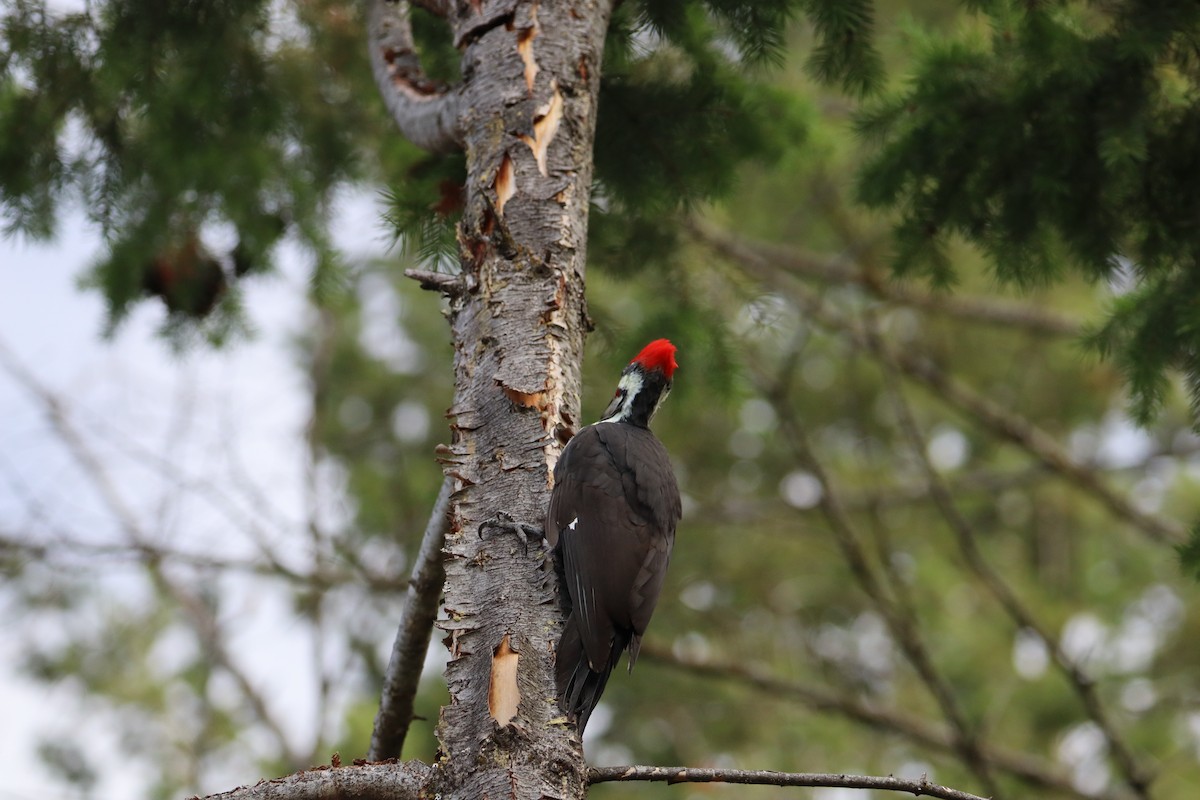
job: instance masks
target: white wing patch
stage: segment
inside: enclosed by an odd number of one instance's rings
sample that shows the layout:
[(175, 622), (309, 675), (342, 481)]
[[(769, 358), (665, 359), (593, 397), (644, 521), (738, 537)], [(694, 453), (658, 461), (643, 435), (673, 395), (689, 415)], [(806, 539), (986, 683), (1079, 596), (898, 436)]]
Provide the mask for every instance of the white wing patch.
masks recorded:
[(573, 531), (575, 530), (578, 522), (578, 517), (575, 517), (567, 526), (567, 528)]

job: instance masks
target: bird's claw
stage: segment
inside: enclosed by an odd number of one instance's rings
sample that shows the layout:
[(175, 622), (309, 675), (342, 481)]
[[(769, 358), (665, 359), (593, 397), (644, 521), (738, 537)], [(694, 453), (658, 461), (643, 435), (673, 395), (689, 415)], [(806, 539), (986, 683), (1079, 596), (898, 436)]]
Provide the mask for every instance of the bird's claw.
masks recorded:
[(514, 520), (508, 513), (501, 511), (495, 516), (480, 523), (477, 532), (480, 539), (487, 538), (484, 531), (496, 529), (513, 533), (521, 541), (524, 553), (528, 555), (528, 547), (530, 539), (539, 540), (544, 539), (545, 533), (542, 527), (527, 523)]

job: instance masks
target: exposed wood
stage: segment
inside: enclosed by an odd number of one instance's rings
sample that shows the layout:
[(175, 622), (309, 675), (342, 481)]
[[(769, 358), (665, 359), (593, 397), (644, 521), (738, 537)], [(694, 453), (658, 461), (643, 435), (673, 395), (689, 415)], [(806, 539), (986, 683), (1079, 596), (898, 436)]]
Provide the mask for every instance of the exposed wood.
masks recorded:
[(509, 637), (505, 636), (502, 640), (493, 657), (488, 696), (488, 704), (489, 712), (498, 725), (503, 726), (508, 725), (517, 714), (520, 700), (520, 691), (517, 682), (518, 669), (520, 657), (511, 647)]

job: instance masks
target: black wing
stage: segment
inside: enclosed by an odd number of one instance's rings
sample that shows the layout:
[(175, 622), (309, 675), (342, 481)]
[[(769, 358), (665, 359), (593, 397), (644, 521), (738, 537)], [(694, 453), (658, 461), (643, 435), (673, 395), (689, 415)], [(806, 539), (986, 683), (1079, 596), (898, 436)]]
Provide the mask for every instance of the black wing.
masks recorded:
[(662, 588), (681, 508), (680, 497), (667, 451), (648, 429), (619, 423), (600, 423), (583, 429), (566, 447), (555, 470), (556, 481), (547, 517), (546, 534), (560, 561), (564, 607), (577, 626), (579, 640), (592, 672), (610, 671), (621, 649), (613, 648), (618, 638), (630, 644), (631, 667)]

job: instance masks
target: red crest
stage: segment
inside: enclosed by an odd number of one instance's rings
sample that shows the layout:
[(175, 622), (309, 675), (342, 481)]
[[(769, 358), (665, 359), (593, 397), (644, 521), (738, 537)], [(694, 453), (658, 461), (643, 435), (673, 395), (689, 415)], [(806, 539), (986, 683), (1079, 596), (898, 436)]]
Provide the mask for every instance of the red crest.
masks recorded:
[(630, 363), (637, 363), (647, 370), (660, 369), (669, 381), (678, 366), (675, 359), (676, 348), (668, 339), (658, 339), (649, 343), (642, 350)]

